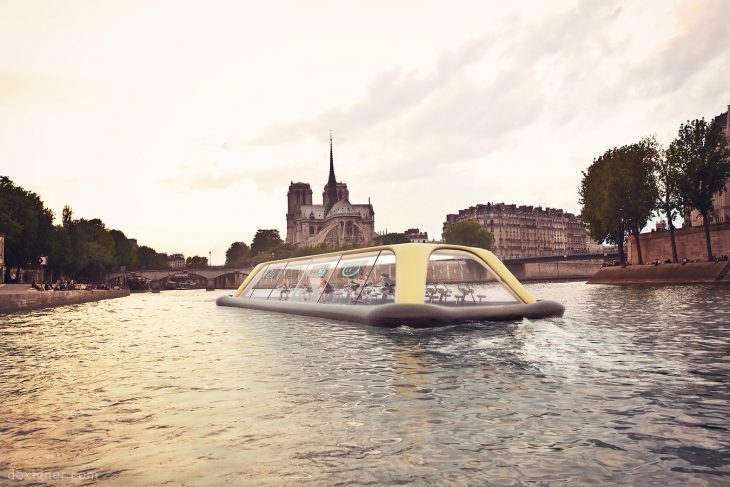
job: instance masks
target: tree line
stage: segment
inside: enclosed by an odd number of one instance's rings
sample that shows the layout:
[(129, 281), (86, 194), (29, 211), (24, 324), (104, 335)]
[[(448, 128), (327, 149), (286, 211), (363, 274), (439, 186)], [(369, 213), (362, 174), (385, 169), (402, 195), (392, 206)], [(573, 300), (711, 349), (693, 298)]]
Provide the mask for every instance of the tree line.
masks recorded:
[(617, 245), (621, 264), (625, 262), (625, 238), (631, 234), (636, 242), (638, 264), (643, 264), (639, 234), (653, 216), (664, 216), (669, 227), (673, 263), (678, 261), (675, 238), (675, 220), (680, 216), (686, 217), (693, 210), (697, 210), (702, 217), (706, 240), (707, 260), (713, 260), (710, 233), (710, 217), (713, 210), (713, 195), (724, 192), (726, 181), (730, 175), (730, 149), (722, 128), (716, 120), (707, 123), (704, 118), (682, 123), (675, 138), (665, 149), (652, 136), (635, 143), (610, 149), (595, 159), (583, 174), (579, 192), (582, 208), (580, 217), (593, 239), (600, 243), (607, 242)]
[[(225, 266), (230, 267), (241, 267), (254, 266), (265, 261), (292, 258), (360, 248), (363, 246), (352, 245), (341, 247), (330, 247), (324, 244), (312, 247), (299, 247), (283, 242), (277, 229), (258, 229), (250, 245), (242, 241), (234, 242), (227, 248)], [(491, 247), (493, 240), (492, 234), (475, 222), (460, 222), (452, 227), (445, 236), (445, 242), (454, 244), (481, 247), (487, 249)], [(392, 245), (411, 242), (405, 234), (396, 232), (379, 235), (374, 243), (368, 245)]]
[(98, 282), (108, 272), (119, 270), (121, 266), (140, 269), (167, 268), (167, 255), (147, 246), (136, 247), (121, 230), (107, 228), (100, 219), (74, 218), (72, 209), (68, 206), (63, 208), (61, 224), (54, 225), (54, 215), (37, 194), (16, 185), (6, 176), (0, 176), (0, 231), (5, 237), (6, 281), (22, 269), (37, 268), (39, 256), (48, 256), (46, 267), (52, 280), (63, 277), (70, 279)]
[[(265, 261), (299, 257), (360, 248), (358, 245), (350, 245), (342, 247), (332, 247), (322, 244), (311, 247), (298, 247), (285, 242), (281, 239), (278, 229), (258, 229), (250, 245), (242, 241), (233, 242), (226, 251), (226, 257), (225, 266), (230, 267), (241, 267), (254, 266)], [(388, 234), (388, 243), (401, 243), (408, 240), (404, 234)]]

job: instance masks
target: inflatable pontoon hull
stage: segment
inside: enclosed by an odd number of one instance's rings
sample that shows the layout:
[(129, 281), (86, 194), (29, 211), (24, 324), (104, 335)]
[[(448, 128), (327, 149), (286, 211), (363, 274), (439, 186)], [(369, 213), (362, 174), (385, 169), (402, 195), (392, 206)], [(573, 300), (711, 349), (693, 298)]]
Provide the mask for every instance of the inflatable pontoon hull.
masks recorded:
[(530, 304), (500, 304), (451, 307), (432, 304), (387, 304), (372, 306), (356, 306), (336, 304), (319, 304), (282, 301), (271, 301), (223, 296), (216, 300), (217, 305), (286, 313), (358, 323), (371, 326), (396, 327), (404, 325), (414, 327), (432, 327), (458, 323), (482, 321), (513, 321), (525, 318), (532, 319), (562, 316), (565, 309), (562, 304), (552, 301), (540, 301)]

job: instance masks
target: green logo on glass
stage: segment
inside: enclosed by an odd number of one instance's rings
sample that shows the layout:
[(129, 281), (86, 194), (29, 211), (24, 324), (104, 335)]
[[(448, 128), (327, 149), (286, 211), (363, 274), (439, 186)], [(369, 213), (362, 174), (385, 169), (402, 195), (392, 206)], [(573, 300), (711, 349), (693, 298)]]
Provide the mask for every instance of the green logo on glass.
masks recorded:
[(357, 275), (360, 271), (360, 266), (358, 265), (351, 265), (353, 266), (348, 266), (343, 268), (341, 272), (342, 276), (345, 277), (353, 277)]

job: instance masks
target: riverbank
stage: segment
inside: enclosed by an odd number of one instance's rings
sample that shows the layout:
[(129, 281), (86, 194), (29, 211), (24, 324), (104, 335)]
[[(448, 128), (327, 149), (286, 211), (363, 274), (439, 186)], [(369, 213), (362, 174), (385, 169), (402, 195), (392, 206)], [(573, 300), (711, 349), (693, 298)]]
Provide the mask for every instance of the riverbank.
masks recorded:
[(601, 268), (592, 278), (588, 280), (588, 284), (613, 284), (617, 285), (634, 284), (698, 284), (713, 283), (730, 284), (730, 262), (697, 262), (682, 264), (639, 265), (623, 267), (609, 267)]
[(7, 313), (32, 309), (70, 305), (129, 296), (129, 290), (124, 289), (118, 290), (89, 290), (67, 291), (36, 291), (30, 285), (12, 284), (0, 285), (0, 313)]

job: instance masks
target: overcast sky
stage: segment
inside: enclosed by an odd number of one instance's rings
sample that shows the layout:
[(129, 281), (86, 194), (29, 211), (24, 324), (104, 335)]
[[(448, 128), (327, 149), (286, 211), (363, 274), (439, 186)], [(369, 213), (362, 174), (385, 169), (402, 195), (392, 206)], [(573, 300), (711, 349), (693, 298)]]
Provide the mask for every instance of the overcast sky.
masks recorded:
[(329, 129), (333, 130), (337, 179), (348, 183), (352, 203), (374, 202), (377, 230), (401, 231), (416, 226), (439, 239), (445, 215), (478, 203), (499, 202), (548, 206), (579, 212), (577, 189), (582, 171), (604, 150), (653, 134), (667, 144), (684, 120), (719, 115), (730, 103), (730, 2), (726, 1), (494, 1), (294, 1), (290, 2), (200, 1), (1, 1), (0, 6), (0, 174), (39, 194), (57, 216), (68, 203), (77, 217), (96, 218), (159, 251), (213, 256), (213, 264), (222, 264), (226, 247), (236, 240), (250, 242), (257, 228), (278, 228), (285, 237), (286, 192), (290, 181), (310, 182), (318, 204), (327, 179)]

